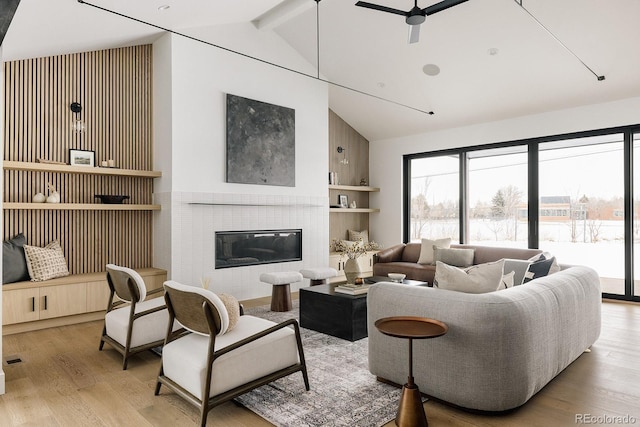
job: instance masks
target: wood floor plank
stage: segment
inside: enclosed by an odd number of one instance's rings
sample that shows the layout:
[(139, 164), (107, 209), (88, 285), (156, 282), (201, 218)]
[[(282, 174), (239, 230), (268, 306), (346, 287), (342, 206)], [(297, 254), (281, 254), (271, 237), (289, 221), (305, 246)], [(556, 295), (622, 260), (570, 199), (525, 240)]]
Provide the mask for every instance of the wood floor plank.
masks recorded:
[[(107, 345), (99, 352), (98, 346), (103, 323), (98, 321), (6, 336), (3, 343), (3, 362), (9, 356), (19, 356), (23, 362), (12, 364), (3, 363), (7, 393), (0, 397), (0, 426), (153, 426), (166, 427), (197, 425), (199, 418), (198, 410), (164, 387), (158, 397), (153, 394), (161, 358), (148, 351), (130, 358), (128, 370), (122, 371), (122, 356)], [(426, 401), (425, 408), (431, 426), (487, 426), (576, 426), (576, 414), (591, 414), (595, 416), (633, 416), (640, 425), (640, 359), (638, 351), (640, 344), (640, 305), (603, 302), (602, 335), (589, 352), (582, 355), (522, 407), (504, 414), (488, 414), (465, 411), (435, 400)], [(230, 401), (208, 412), (207, 423), (209, 427), (259, 427), (272, 425), (250, 411)], [(385, 427), (395, 426), (392, 420)]]

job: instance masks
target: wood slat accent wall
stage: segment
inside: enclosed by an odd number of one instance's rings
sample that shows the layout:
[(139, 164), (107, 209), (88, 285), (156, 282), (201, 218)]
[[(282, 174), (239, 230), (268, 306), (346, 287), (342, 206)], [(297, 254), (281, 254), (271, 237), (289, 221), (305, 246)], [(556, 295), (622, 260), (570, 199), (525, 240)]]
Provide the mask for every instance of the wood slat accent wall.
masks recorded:
[[(96, 154), (96, 164), (103, 160), (114, 159), (117, 167), (136, 170), (152, 170), (152, 46), (146, 45), (132, 47), (8, 62), (4, 64), (4, 117), (5, 135), (3, 160), (34, 162), (39, 158), (68, 163), (70, 149), (93, 150)], [(31, 245), (43, 246), (55, 239), (59, 240), (67, 258), (71, 274), (77, 274), (103, 271), (107, 262), (119, 263), (134, 268), (150, 267), (152, 260), (152, 213), (147, 211), (5, 210), (3, 233), (5, 240), (22, 231)], [(37, 191), (48, 195), (47, 183), (51, 183), (59, 192), (63, 203), (99, 203), (95, 194), (129, 194), (131, 204), (152, 204), (153, 180), (149, 178), (14, 170), (4, 170), (3, 197), (5, 202), (29, 202)], [(80, 118), (86, 125), (86, 132), (73, 131), (73, 122)], [(76, 115), (69, 109), (73, 101), (82, 104), (82, 112)]]

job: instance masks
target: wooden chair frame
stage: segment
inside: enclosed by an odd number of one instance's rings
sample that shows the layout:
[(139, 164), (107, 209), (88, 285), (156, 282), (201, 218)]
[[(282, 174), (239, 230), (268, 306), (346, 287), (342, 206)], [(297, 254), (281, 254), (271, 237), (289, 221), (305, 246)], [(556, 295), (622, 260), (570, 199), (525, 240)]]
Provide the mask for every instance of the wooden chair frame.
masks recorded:
[[(299, 371), (302, 373), (306, 391), (310, 390), (306, 366), (298, 322), (294, 319), (287, 320), (237, 342), (215, 352), (215, 338), (220, 329), (220, 317), (215, 307), (201, 295), (168, 288), (165, 293), (165, 298), (170, 318), (165, 345), (179, 338), (184, 335), (185, 329), (171, 331), (175, 319), (188, 328), (208, 335), (207, 373), (202, 392), (203, 400), (199, 399), (169, 378), (164, 376), (163, 365), (161, 364), (154, 395), (158, 395), (162, 384), (192, 404), (200, 409), (201, 421), (201, 426), (205, 427), (208, 412), (216, 406), (275, 380)], [(290, 366), (208, 398), (210, 391), (213, 363), (221, 356), (290, 325), (294, 328), (296, 338), (299, 363)], [(193, 310), (194, 304), (202, 307), (202, 311)]]
[[(106, 313), (125, 305), (129, 303), (122, 300), (130, 300), (130, 304), (129, 320), (126, 341), (125, 347), (107, 335), (106, 326), (106, 316), (99, 347), (99, 351), (102, 351), (105, 342), (109, 344), (117, 351), (123, 355), (123, 370), (127, 369), (128, 361), (131, 356), (137, 353), (148, 350), (162, 345), (165, 340), (159, 340), (146, 344), (131, 348), (132, 331), (135, 319), (166, 309), (165, 304), (155, 308), (135, 313), (136, 304), (140, 302), (140, 296), (137, 285), (129, 275), (123, 272), (115, 271), (112, 273), (107, 272), (107, 280), (110, 290), (110, 294), (108, 303)], [(156, 294), (164, 291), (163, 287), (146, 292), (147, 296)], [(115, 294), (122, 299), (114, 301)], [(116, 277), (112, 278), (112, 274)]]

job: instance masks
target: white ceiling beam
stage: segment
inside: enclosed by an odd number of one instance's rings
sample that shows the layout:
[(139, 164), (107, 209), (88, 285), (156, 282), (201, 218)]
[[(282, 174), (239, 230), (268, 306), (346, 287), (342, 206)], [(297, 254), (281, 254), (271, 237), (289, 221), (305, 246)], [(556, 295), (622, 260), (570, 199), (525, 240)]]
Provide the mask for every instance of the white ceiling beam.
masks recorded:
[(288, 21), (316, 5), (316, 0), (285, 0), (256, 19), (252, 21), (253, 25), (260, 30), (271, 30)]

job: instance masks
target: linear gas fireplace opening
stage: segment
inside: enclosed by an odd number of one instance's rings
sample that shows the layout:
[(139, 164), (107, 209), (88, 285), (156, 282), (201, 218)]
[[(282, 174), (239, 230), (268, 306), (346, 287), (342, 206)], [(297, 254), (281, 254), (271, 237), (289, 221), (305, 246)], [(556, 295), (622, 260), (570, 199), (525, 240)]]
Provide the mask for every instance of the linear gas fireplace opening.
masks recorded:
[(285, 230), (263, 230), (223, 232), (216, 232), (215, 265), (216, 269), (272, 263), (295, 261), (302, 261), (302, 229), (287, 229)]

